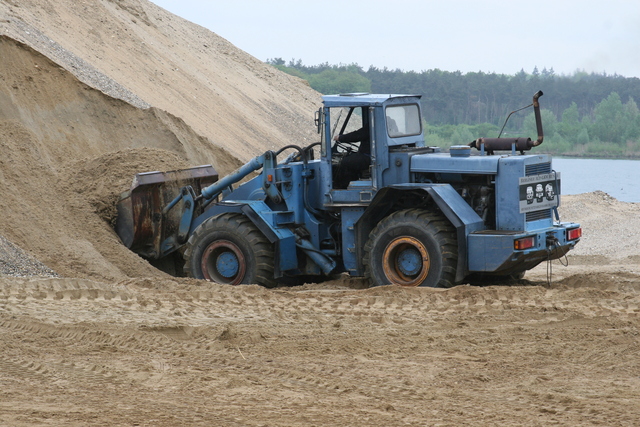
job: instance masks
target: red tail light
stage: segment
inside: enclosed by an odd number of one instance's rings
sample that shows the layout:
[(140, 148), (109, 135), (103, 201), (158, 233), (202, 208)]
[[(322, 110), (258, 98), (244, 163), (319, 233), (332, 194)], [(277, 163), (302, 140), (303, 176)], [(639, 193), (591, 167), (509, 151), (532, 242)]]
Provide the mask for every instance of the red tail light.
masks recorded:
[(575, 228), (573, 229), (567, 230), (567, 240), (570, 241), (575, 240), (581, 237), (582, 235), (582, 230), (579, 226), (579, 228)]
[(529, 237), (521, 238), (514, 241), (514, 249), (517, 250), (523, 250), (531, 248), (535, 246), (535, 239), (534, 235)]

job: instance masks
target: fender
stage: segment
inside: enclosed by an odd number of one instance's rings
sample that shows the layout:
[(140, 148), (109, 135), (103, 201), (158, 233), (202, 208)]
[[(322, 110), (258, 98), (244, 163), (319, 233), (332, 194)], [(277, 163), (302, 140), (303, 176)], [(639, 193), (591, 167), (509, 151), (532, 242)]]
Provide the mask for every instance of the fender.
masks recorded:
[(200, 216), (194, 220), (189, 235), (207, 219), (225, 213), (240, 213), (246, 215), (274, 246), (275, 251), (274, 269), (276, 278), (281, 277), (283, 272), (298, 267), (296, 251), (296, 236), (289, 228), (281, 226), (293, 220), (291, 212), (272, 211), (263, 200), (243, 200), (239, 201), (224, 201), (212, 206)]
[[(386, 187), (378, 191), (376, 195), (356, 225), (356, 232), (357, 248), (364, 248), (374, 225), (393, 212), (398, 210), (398, 202), (411, 194), (416, 195), (421, 199), (421, 203), (411, 207), (429, 209), (439, 209), (455, 228), (458, 242), (458, 263), (456, 273), (456, 282), (460, 282), (468, 275), (467, 244), (467, 237), (469, 233), (485, 229), (483, 221), (469, 205), (455, 190), (450, 184), (426, 184), (399, 184)], [(364, 271), (363, 260), (365, 254), (359, 253), (357, 258), (359, 271)]]

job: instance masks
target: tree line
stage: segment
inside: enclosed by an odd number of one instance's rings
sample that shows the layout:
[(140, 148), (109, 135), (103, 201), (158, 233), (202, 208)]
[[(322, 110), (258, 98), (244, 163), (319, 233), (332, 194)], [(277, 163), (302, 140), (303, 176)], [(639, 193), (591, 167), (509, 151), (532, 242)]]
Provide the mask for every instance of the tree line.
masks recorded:
[[(418, 72), (371, 67), (366, 70), (356, 64), (344, 65), (325, 64), (306, 66), (299, 60), (292, 60), (287, 63), (280, 57), (266, 61), (283, 71), (307, 80), (312, 88), (324, 94), (358, 92), (419, 94), (426, 123), (426, 140), (428, 144), (446, 147), (455, 144), (467, 143), (478, 137), (496, 137), (509, 113), (529, 104), (535, 91), (542, 90), (545, 94), (540, 100), (545, 138), (544, 151), (572, 155), (611, 157), (640, 157), (640, 129), (640, 113), (634, 99), (640, 99), (640, 79), (613, 75), (577, 71), (570, 75), (557, 75), (553, 69), (533, 70), (530, 74), (522, 70), (514, 75), (478, 72), (463, 73), (459, 71), (452, 72), (435, 69)], [(503, 135), (536, 136), (535, 121), (529, 109), (511, 116)]]

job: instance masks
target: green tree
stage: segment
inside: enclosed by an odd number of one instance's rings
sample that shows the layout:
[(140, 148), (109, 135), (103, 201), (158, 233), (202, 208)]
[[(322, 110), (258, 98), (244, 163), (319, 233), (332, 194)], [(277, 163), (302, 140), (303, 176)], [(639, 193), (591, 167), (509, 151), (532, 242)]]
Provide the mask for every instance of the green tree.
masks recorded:
[(585, 126), (583, 127), (582, 127), (577, 136), (576, 141), (579, 146), (584, 146), (588, 144), (590, 142), (589, 137), (588, 131), (586, 126)]
[(333, 69), (327, 69), (318, 74), (310, 75), (308, 81), (312, 88), (323, 94), (361, 92), (371, 92), (371, 82), (365, 77), (361, 75), (356, 71), (352, 69), (341, 71)]
[(285, 60), (280, 57), (276, 58), (271, 58), (273, 59), (268, 58), (266, 62), (272, 65), (277, 66), (282, 66), (286, 65)]
[(458, 125), (454, 131), (451, 137), (451, 142), (455, 145), (465, 145), (471, 142), (475, 139), (468, 126), (466, 125)]
[[(327, 63), (312, 66), (304, 65), (301, 60), (293, 59), (287, 63), (281, 58), (275, 58), (267, 61), (281, 70), (307, 80), (313, 88), (323, 93), (367, 92), (382, 93), (410, 93), (422, 95), (421, 101), (423, 114), (430, 126), (425, 136), (428, 140), (451, 142), (454, 131), (460, 137), (461, 130), (456, 127), (464, 123), (475, 137), (495, 137), (508, 114), (524, 106), (536, 91), (542, 89), (546, 94), (540, 103), (550, 113), (543, 113), (543, 125), (546, 137), (565, 148), (588, 142), (589, 147), (580, 147), (578, 152), (594, 154), (598, 144), (609, 145), (603, 150), (610, 155), (621, 151), (610, 146), (615, 143), (628, 153), (640, 152), (640, 114), (634, 99), (640, 99), (640, 78), (591, 73), (578, 70), (571, 75), (557, 75), (552, 68), (543, 67), (541, 72), (536, 66), (530, 74), (521, 69), (515, 76), (478, 71), (466, 73), (444, 71), (436, 68), (419, 72), (394, 69), (369, 67), (366, 71), (356, 64), (346, 65), (331, 65)], [(535, 119), (519, 112), (511, 117), (505, 128), (505, 134), (536, 136)], [(485, 124), (498, 127), (495, 132), (489, 127), (476, 127)]]
[(577, 143), (577, 137), (583, 126), (580, 122), (579, 117), (578, 107), (576, 103), (572, 102), (571, 106), (564, 110), (562, 114), (562, 121), (558, 123), (557, 130), (560, 135), (569, 142), (573, 144)]
[(595, 106), (595, 118), (590, 131), (591, 136), (605, 142), (612, 142), (617, 144), (623, 142), (625, 135), (625, 109), (617, 92), (612, 92), (608, 97)]
[(497, 137), (500, 129), (495, 125), (491, 123), (485, 123), (481, 123), (476, 125), (470, 126), (469, 129), (474, 137), (473, 139), (484, 137)]
[[(558, 125), (557, 119), (554, 113), (547, 109), (540, 109), (542, 125), (545, 138), (552, 138), (556, 133)], [(537, 139), (537, 127), (534, 113), (532, 112), (525, 118), (523, 127), (525, 134), (533, 139)]]
[(633, 141), (638, 142), (640, 139), (640, 111), (638, 107), (633, 98), (630, 97), (628, 102), (624, 104), (624, 119), (626, 123), (625, 134), (625, 139), (628, 141)]

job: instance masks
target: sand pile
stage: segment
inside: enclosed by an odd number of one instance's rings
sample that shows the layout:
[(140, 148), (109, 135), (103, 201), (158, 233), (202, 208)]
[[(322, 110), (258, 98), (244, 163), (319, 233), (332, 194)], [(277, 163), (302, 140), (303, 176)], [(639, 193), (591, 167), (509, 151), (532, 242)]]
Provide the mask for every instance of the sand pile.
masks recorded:
[(596, 191), (597, 192), (562, 197), (561, 219), (565, 221), (573, 221), (580, 222), (584, 232), (583, 238), (572, 254), (577, 257), (590, 258), (595, 262), (598, 257), (604, 257), (610, 259), (630, 259), (640, 262), (640, 228), (638, 224), (640, 217), (640, 203), (629, 203), (621, 202), (604, 192)]
[(108, 224), (110, 207), (120, 192), (126, 189), (136, 171), (182, 167), (201, 159), (189, 158), (185, 145), (199, 148), (205, 163), (213, 163), (221, 169), (231, 169), (238, 161), (193, 132), (179, 119), (156, 109), (142, 110), (110, 97), (81, 83), (72, 75), (30, 48), (6, 37), (0, 37), (0, 126), (0, 145), (2, 149), (0, 160), (0, 184), (5, 192), (0, 210), (3, 220), (0, 225), (0, 234), (36, 256), (41, 261), (61, 275), (113, 279), (132, 275), (157, 273), (138, 257), (124, 249)]
[[(138, 106), (154, 106), (181, 118), (199, 134), (230, 151), (236, 157), (245, 161), (266, 150), (292, 143), (300, 143), (316, 141), (313, 124), (313, 113), (320, 101), (319, 95), (301, 80), (280, 72), (245, 53), (212, 32), (169, 13), (146, 0), (9, 0), (0, 2), (0, 34), (6, 34), (31, 46), (71, 72), (82, 81), (115, 97), (127, 100)], [(184, 147), (193, 156), (202, 155), (195, 149)]]
[(6, 195), (0, 208), (0, 234), (63, 276), (109, 280), (161, 274), (123, 247), (110, 227), (118, 194), (127, 189), (136, 171), (167, 170), (212, 163), (221, 175), (230, 172), (244, 161), (269, 149), (296, 141), (303, 143), (314, 139), (312, 119), (319, 95), (299, 80), (283, 74), (239, 50), (215, 34), (172, 15), (146, 1), (125, 1), (20, 0), (0, 3), (0, 147), (0, 182)]

